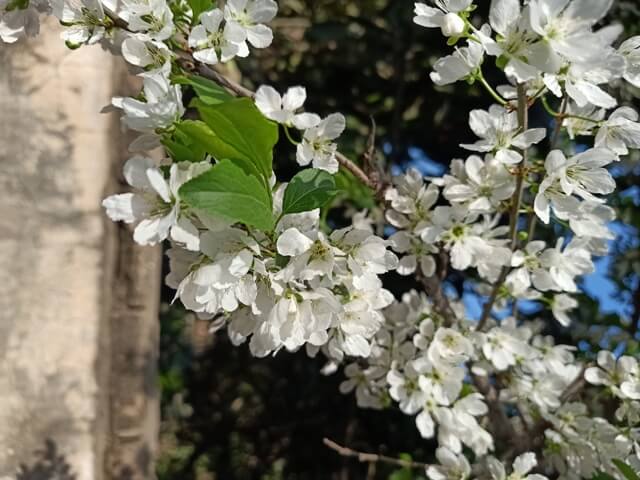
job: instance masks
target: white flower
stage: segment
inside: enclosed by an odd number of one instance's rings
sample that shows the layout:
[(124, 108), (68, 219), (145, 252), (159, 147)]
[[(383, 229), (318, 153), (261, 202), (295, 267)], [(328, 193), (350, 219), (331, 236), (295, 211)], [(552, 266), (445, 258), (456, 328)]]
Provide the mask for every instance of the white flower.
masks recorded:
[[(574, 102), (568, 102), (567, 112), (568, 117), (563, 120), (563, 126), (566, 127), (569, 137), (573, 140), (578, 136), (593, 136), (593, 131), (604, 118), (607, 110), (590, 105), (582, 107), (577, 106)], [(584, 120), (585, 118), (591, 119), (595, 121)]]
[(211, 165), (207, 162), (197, 163), (186, 162), (171, 165), (169, 180), (165, 179), (163, 174), (152, 159), (141, 157), (133, 157), (124, 165), (124, 174), (126, 181), (140, 192), (112, 195), (102, 202), (111, 220), (129, 223), (139, 222), (134, 231), (134, 240), (141, 245), (155, 245), (170, 236), (174, 241), (184, 244), (188, 250), (197, 250), (199, 246), (199, 234), (191, 219), (182, 213), (178, 191), (182, 184), (209, 169)]
[(243, 37), (240, 41), (240, 56), (246, 56), (245, 51), (248, 55), (247, 41), (256, 48), (266, 48), (271, 44), (273, 37), (271, 29), (263, 24), (271, 21), (277, 15), (278, 5), (274, 0), (228, 0), (225, 5), (224, 16), (227, 22), (240, 28)]
[(428, 355), (432, 362), (438, 363), (443, 361), (452, 364), (458, 364), (467, 361), (473, 354), (474, 349), (471, 341), (458, 331), (451, 328), (439, 328), (436, 332), (428, 351)]
[(524, 291), (532, 285), (538, 290), (545, 291), (552, 289), (554, 284), (550, 274), (544, 267), (540, 258), (541, 254), (547, 245), (544, 241), (532, 241), (527, 244), (524, 251), (517, 251), (512, 255), (511, 266), (518, 268), (510, 273), (506, 282), (514, 284), (515, 291)]
[(626, 155), (629, 153), (628, 148), (636, 149), (640, 148), (640, 123), (638, 123), (638, 114), (634, 109), (627, 107), (621, 107), (612, 113), (606, 121), (601, 124), (595, 139), (595, 147), (602, 147), (607, 148), (619, 155)]
[(493, 457), (489, 457), (487, 461), (488, 467), (493, 480), (547, 480), (547, 477), (537, 474), (528, 474), (537, 464), (536, 455), (530, 451), (517, 457), (513, 463), (513, 473), (507, 476), (504, 465), (500, 461)]
[(439, 59), (434, 66), (434, 70), (430, 75), (432, 81), (437, 85), (441, 86), (453, 83), (466, 78), (473, 74), (482, 62), (484, 54), (484, 49), (481, 43), (473, 41), (468, 41), (467, 47), (457, 48), (453, 54)]
[(346, 121), (343, 115), (338, 113), (334, 113), (325, 118), (318, 124), (308, 129), (304, 133), (302, 141), (297, 147), (296, 160), (300, 165), (305, 166), (312, 163), (314, 168), (321, 169), (333, 174), (337, 172), (339, 168), (339, 164), (336, 158), (337, 146), (334, 141), (343, 133), (346, 125)]
[(615, 181), (609, 172), (603, 167), (618, 159), (616, 154), (607, 149), (594, 148), (567, 159), (560, 150), (555, 150), (549, 153), (545, 162), (545, 169), (547, 174), (540, 186), (534, 202), (534, 209), (539, 218), (545, 223), (549, 223), (551, 202), (560, 203), (563, 196), (575, 195), (586, 200), (599, 200), (593, 194), (609, 194), (615, 190)]
[(502, 163), (490, 156), (483, 161), (480, 157), (472, 155), (464, 163), (464, 167), (457, 176), (446, 175), (444, 179), (445, 187), (443, 191), (443, 196), (453, 204), (464, 204), (472, 211), (483, 213), (492, 213), (501, 202), (510, 198), (515, 190), (515, 180)]
[(495, 41), (489, 36), (480, 33), (479, 37), (489, 55), (507, 58), (507, 62), (504, 69), (507, 76), (514, 78), (521, 83), (535, 79), (538, 74), (539, 70), (522, 60), (528, 56), (530, 45), (538, 38), (536, 34), (530, 31), (527, 16), (521, 14), (520, 0), (492, 0), (489, 19), (492, 29), (499, 34)]
[(483, 456), (493, 448), (493, 438), (485, 429), (481, 427), (476, 417), (487, 415), (488, 409), (480, 393), (472, 393), (458, 400), (452, 408), (442, 407), (437, 409), (435, 416), (439, 424), (438, 442), (455, 452), (461, 453), (463, 444), (469, 446), (476, 456)]
[(171, 85), (168, 79), (160, 72), (143, 76), (143, 83), (144, 101), (129, 97), (113, 97), (112, 104), (125, 112), (121, 122), (127, 127), (138, 132), (149, 133), (155, 133), (155, 130), (168, 127), (181, 118), (184, 112), (180, 85)]
[(51, 4), (53, 13), (60, 21), (66, 27), (61, 35), (62, 38), (70, 48), (76, 48), (83, 44), (91, 44), (95, 43), (103, 38), (105, 31), (105, 16), (101, 3), (97, 0), (82, 0), (77, 3), (73, 1), (65, 0), (52, 0)]
[[(432, 225), (433, 208), (439, 198), (439, 187), (433, 183), (426, 186), (420, 172), (410, 167), (405, 174), (394, 178), (394, 188), (386, 189), (385, 198), (390, 204), (391, 208), (387, 209), (385, 216), (391, 225), (400, 229), (410, 229), (410, 234), (420, 235), (424, 229)], [(425, 250), (429, 251), (429, 245), (425, 245)]]
[(527, 344), (520, 337), (516, 329), (510, 323), (505, 323), (504, 325), (492, 328), (485, 336), (482, 345), (482, 351), (484, 355), (494, 366), (498, 371), (503, 371), (517, 364), (519, 360), (525, 359), (531, 356), (531, 350)]
[(544, 290), (550, 289), (575, 293), (578, 289), (574, 279), (578, 276), (587, 274), (595, 271), (590, 252), (583, 247), (583, 242), (579, 239), (574, 237), (570, 243), (563, 250), (564, 238), (558, 239), (556, 247), (545, 250), (539, 257), (541, 266), (550, 273), (548, 279), (541, 272), (537, 272), (537, 282), (540, 287), (548, 287), (539, 289)]
[(592, 63), (572, 63), (569, 67), (560, 74), (544, 74), (544, 82), (548, 89), (558, 97), (562, 97), (563, 93), (560, 84), (564, 84), (565, 91), (578, 107), (586, 107), (592, 105), (607, 109), (615, 107), (617, 103), (616, 99), (599, 87), (600, 84), (607, 84), (615, 77), (614, 72), (606, 68), (596, 68)]
[(504, 240), (496, 241), (493, 236), (503, 234), (508, 230), (501, 227), (494, 230), (492, 224), (497, 218), (486, 223), (474, 223), (478, 216), (470, 215), (466, 208), (458, 206), (459, 207), (435, 207), (433, 218), (433, 225), (425, 228), (420, 236), (426, 243), (443, 242), (445, 249), (450, 251), (451, 265), (454, 269), (463, 271), (472, 266), (477, 267), (480, 274), (490, 280), (498, 274), (501, 267), (506, 265), (510, 262), (511, 250), (503, 246)]
[(24, 36), (36, 36), (39, 32), (40, 25), (39, 18), (39, 10), (47, 10), (49, 6), (48, 2), (40, 1), (28, 1), (25, 6), (19, 2), (17, 6), (8, 0), (0, 0), (0, 40), (6, 43), (13, 43)]
[[(614, 0), (605, 0), (594, 2), (586, 2), (579, 0), (566, 1), (546, 0), (532, 0), (529, 4), (530, 27), (545, 40), (537, 44), (538, 50), (529, 57), (530, 62), (547, 72), (554, 73), (558, 71), (563, 62), (563, 58), (572, 61), (585, 61), (602, 58), (604, 51), (601, 40), (591, 29), (607, 12)], [(590, 44), (588, 49), (583, 47)]]
[(200, 23), (192, 29), (188, 39), (189, 46), (194, 49), (193, 55), (195, 59), (207, 64), (215, 65), (220, 62), (226, 62), (238, 55), (242, 56), (239, 47), (244, 38), (244, 33), (241, 27), (234, 23), (230, 22), (226, 22), (223, 28), (221, 25), (224, 17), (223, 12), (219, 9), (214, 9), (202, 13), (199, 18)]
[(468, 461), (464, 455), (460, 453), (457, 454), (445, 447), (439, 447), (436, 451), (436, 457), (440, 465), (430, 465), (426, 472), (428, 477), (432, 480), (465, 480), (471, 477), (471, 467)]
[(521, 132), (518, 123), (517, 112), (509, 112), (501, 106), (493, 105), (488, 112), (481, 110), (473, 110), (470, 114), (469, 125), (476, 135), (483, 139), (473, 144), (463, 144), (462, 147), (471, 150), (481, 152), (493, 152), (497, 161), (507, 164), (516, 164), (522, 161), (522, 154), (514, 149), (524, 150), (539, 142), (545, 138), (546, 132), (544, 128), (531, 129)]
[(325, 236), (320, 232), (314, 231), (304, 234), (295, 228), (289, 228), (280, 235), (277, 241), (277, 250), (280, 255), (287, 257), (292, 257), (286, 267), (277, 274), (277, 278), (289, 281), (294, 278), (306, 281), (310, 281), (319, 276), (327, 276), (331, 278), (335, 264), (335, 255), (343, 253), (329, 244)]
[(321, 119), (318, 115), (309, 113), (296, 113), (296, 111), (302, 107), (306, 99), (306, 89), (303, 87), (293, 87), (288, 89), (286, 93), (282, 96), (273, 88), (269, 86), (262, 86), (256, 91), (255, 98), (255, 103), (264, 116), (276, 122), (289, 127), (293, 126), (301, 131), (315, 126), (319, 124)]
[(452, 404), (459, 396), (462, 389), (465, 372), (463, 368), (452, 364), (449, 364), (441, 360), (437, 362), (429, 359), (434, 355), (429, 355), (429, 358), (421, 357), (414, 361), (414, 369), (420, 373), (419, 384), (421, 391), (425, 394), (425, 398), (431, 398), (436, 401), (439, 405), (448, 406)]
[(635, 36), (622, 43), (618, 51), (625, 60), (624, 79), (633, 85), (640, 88), (640, 36)]
[(128, 29), (134, 32), (140, 32), (145, 34), (151, 39), (159, 41), (163, 41), (169, 39), (172, 35), (174, 31), (173, 16), (171, 9), (166, 0), (122, 0), (122, 9), (119, 16), (128, 23)]
[(616, 360), (612, 353), (604, 350), (598, 352), (597, 361), (598, 367), (590, 367), (585, 372), (585, 379), (590, 383), (596, 385), (604, 385), (610, 387), (615, 394), (623, 399), (640, 400), (640, 370), (637, 359), (629, 356), (623, 356)]
[(122, 43), (121, 49), (122, 54), (126, 61), (133, 65), (140, 67), (152, 74), (158, 71), (165, 77), (170, 73), (171, 65), (170, 61), (172, 54), (168, 47), (162, 42), (138, 36), (133, 35), (126, 38)]
[(571, 324), (571, 320), (567, 312), (568, 312), (574, 309), (578, 306), (578, 302), (573, 298), (566, 294), (560, 294), (553, 297), (551, 309), (553, 314), (555, 318), (562, 326), (567, 327)]
[(436, 3), (437, 8), (430, 7), (423, 3), (415, 3), (415, 13), (414, 22), (419, 25), (426, 27), (433, 27), (440, 28), (444, 37), (459, 36), (465, 31), (465, 23), (458, 13), (468, 9), (473, 0), (437, 0)]
[(419, 384), (419, 373), (412, 367), (411, 363), (406, 365), (402, 374), (398, 370), (392, 369), (387, 374), (386, 379), (389, 385), (389, 393), (392, 398), (397, 401), (402, 412), (408, 415), (414, 415), (422, 409), (426, 396)]
[(405, 276), (413, 274), (419, 266), (422, 274), (429, 278), (435, 273), (436, 265), (434, 258), (431, 254), (434, 249), (425, 244), (420, 238), (405, 231), (398, 231), (388, 239), (394, 251), (398, 253), (405, 254), (400, 260), (396, 271), (401, 275)]
[(570, 208), (570, 215), (568, 219), (572, 230), (579, 237), (613, 240), (615, 235), (608, 226), (616, 217), (616, 213), (614, 209), (599, 202), (593, 201), (582, 201), (574, 208)]

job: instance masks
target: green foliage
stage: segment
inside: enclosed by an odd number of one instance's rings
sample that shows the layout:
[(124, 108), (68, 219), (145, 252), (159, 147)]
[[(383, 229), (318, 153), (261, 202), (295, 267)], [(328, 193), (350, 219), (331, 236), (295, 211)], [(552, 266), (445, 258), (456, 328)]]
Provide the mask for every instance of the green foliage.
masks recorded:
[(191, 8), (193, 13), (191, 24), (193, 25), (197, 24), (200, 14), (204, 12), (213, 8), (214, 3), (210, 0), (187, 0), (187, 2)]
[[(406, 467), (404, 467), (393, 472), (389, 475), (388, 480), (426, 480), (424, 476), (420, 475), (416, 475), (416, 470)], [(409, 462), (413, 460), (412, 456), (407, 453), (403, 453), (399, 455), (400, 460), (401, 459)]]
[(218, 159), (225, 158), (240, 166), (247, 174), (256, 176), (262, 179), (263, 184), (267, 186), (272, 173), (273, 149), (278, 140), (278, 128), (276, 124), (266, 119), (255, 106), (250, 98), (235, 99), (216, 105), (206, 105), (202, 100), (193, 102), (202, 119), (210, 129), (215, 137), (211, 145), (212, 151), (208, 152)]
[(178, 76), (173, 79), (173, 83), (191, 86), (200, 100), (207, 105), (217, 105), (232, 100), (234, 97), (223, 88), (214, 82), (206, 78), (196, 75), (190, 76)]
[(217, 216), (222, 217), (233, 222), (237, 222), (269, 232), (273, 227), (272, 202), (270, 193), (256, 177), (248, 175), (239, 167), (229, 160), (225, 159), (219, 162), (208, 171), (184, 184), (180, 189), (180, 198), (190, 207)]
[(635, 472), (633, 468), (621, 460), (617, 459), (613, 459), (612, 462), (616, 467), (624, 476), (628, 480), (640, 480), (640, 476)]
[(287, 214), (298, 213), (312, 210), (324, 206), (337, 192), (334, 177), (325, 171), (314, 169), (305, 169), (294, 176), (285, 190), (283, 202), (283, 214)]

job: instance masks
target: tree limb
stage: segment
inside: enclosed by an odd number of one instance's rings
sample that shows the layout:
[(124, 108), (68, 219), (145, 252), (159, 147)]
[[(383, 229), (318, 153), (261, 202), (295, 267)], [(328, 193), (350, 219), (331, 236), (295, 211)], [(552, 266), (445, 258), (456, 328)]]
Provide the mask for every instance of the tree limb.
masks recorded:
[(385, 463), (405, 468), (420, 469), (425, 469), (429, 467), (429, 464), (396, 458), (383, 455), (358, 451), (347, 447), (342, 446), (333, 441), (328, 438), (324, 438), (323, 441), (324, 445), (335, 451), (340, 455), (345, 457), (356, 458), (362, 463)]

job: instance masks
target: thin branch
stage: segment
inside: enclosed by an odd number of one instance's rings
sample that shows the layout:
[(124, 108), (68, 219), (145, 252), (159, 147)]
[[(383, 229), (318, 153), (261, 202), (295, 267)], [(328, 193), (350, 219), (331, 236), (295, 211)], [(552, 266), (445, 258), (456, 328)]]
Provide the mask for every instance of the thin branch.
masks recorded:
[(451, 326), (456, 318), (456, 314), (451, 306), (449, 299), (445, 294), (440, 277), (437, 273), (429, 277), (420, 274), (419, 278), (424, 287), (428, 297), (432, 300), (434, 309), (444, 320), (445, 326)]
[(328, 438), (324, 438), (323, 441), (324, 445), (333, 450), (343, 457), (355, 458), (362, 463), (384, 463), (406, 468), (420, 469), (424, 470), (430, 466), (429, 464), (396, 458), (383, 455), (358, 451), (347, 447), (342, 446), (333, 441)]
[(586, 370), (592, 365), (585, 364), (581, 370), (580, 374), (576, 377), (572, 383), (567, 387), (560, 397), (560, 402), (565, 403), (573, 399), (586, 385), (585, 374)]
[[(523, 157), (522, 162), (518, 167), (516, 185), (516, 189), (513, 195), (510, 216), (510, 228), (511, 250), (514, 251), (518, 249), (518, 226), (520, 215), (520, 208), (523, 196), (523, 189), (527, 172), (528, 151), (525, 147), (521, 152)], [(501, 288), (509, 272), (509, 267), (504, 267), (500, 275), (493, 288), (489, 298), (483, 307), (482, 315), (476, 329), (480, 331), (484, 328), (490, 317), (491, 312), (499, 294)], [(527, 96), (526, 84), (518, 84), (517, 88), (518, 96), (518, 120), (520, 131), (525, 132), (528, 128), (528, 116), (529, 104)]]

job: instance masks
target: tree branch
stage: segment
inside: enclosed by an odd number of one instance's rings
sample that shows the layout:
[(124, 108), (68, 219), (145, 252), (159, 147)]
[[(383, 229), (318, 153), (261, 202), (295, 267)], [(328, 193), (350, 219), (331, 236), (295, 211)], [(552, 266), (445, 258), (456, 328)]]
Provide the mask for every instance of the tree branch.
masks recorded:
[(340, 455), (345, 457), (356, 458), (363, 463), (385, 463), (405, 468), (421, 469), (425, 469), (429, 467), (429, 464), (396, 458), (383, 455), (363, 452), (342, 446), (333, 441), (328, 438), (324, 438), (323, 441), (324, 445), (335, 451)]
[[(521, 153), (523, 157), (522, 161), (518, 168), (517, 172), (516, 189), (513, 195), (510, 216), (510, 228), (511, 250), (514, 251), (518, 249), (518, 226), (520, 215), (520, 208), (523, 196), (523, 189), (527, 172), (528, 153), (528, 149), (524, 148)], [(501, 288), (509, 272), (509, 266), (503, 268), (499, 277), (495, 284), (488, 300), (483, 307), (482, 315), (476, 329), (480, 331), (485, 327), (498, 296)], [(520, 132), (525, 132), (528, 128), (528, 113), (529, 105), (527, 94), (526, 84), (518, 84), (517, 88), (518, 96), (518, 120)]]

